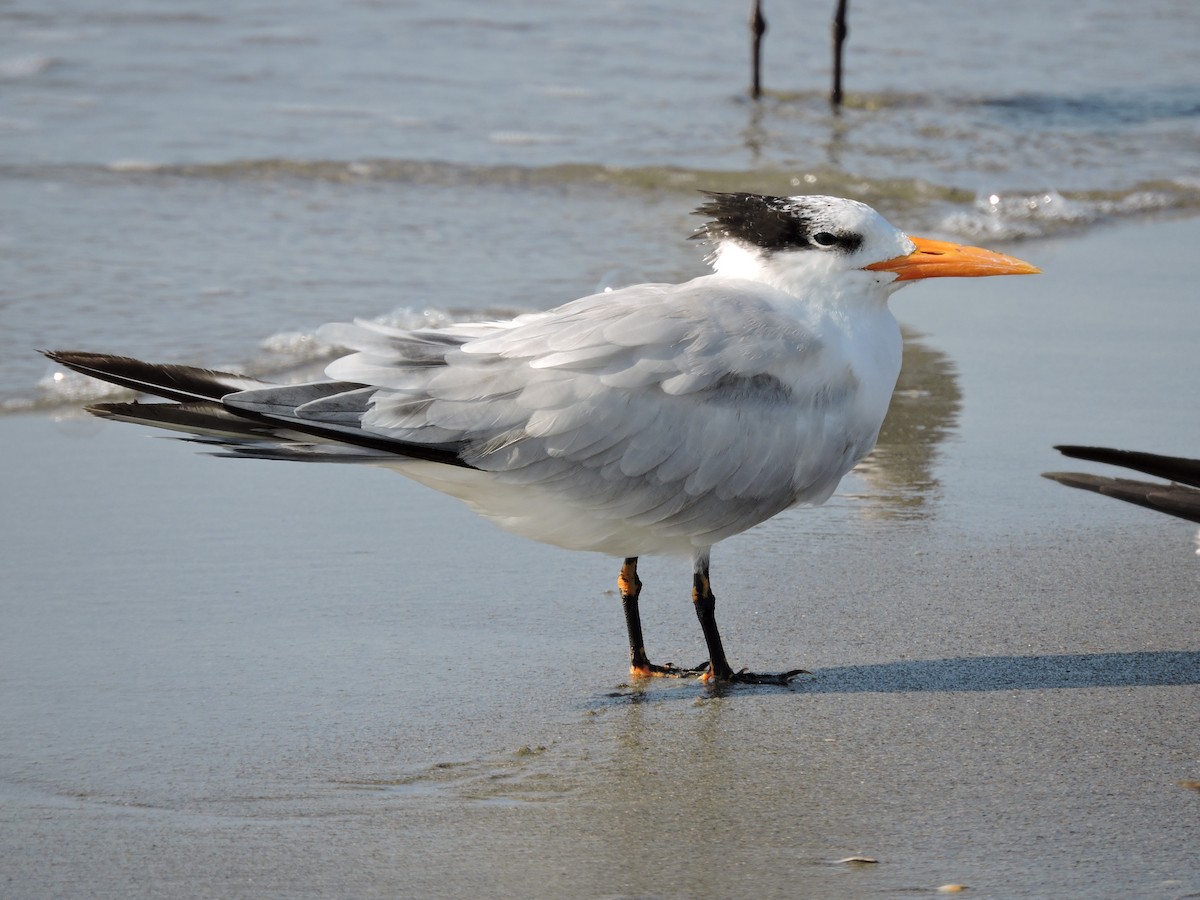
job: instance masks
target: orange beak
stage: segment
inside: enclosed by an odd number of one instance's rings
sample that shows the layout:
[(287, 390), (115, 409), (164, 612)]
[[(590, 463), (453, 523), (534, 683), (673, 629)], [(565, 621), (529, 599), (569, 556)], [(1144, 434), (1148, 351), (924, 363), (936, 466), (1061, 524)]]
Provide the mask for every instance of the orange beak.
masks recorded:
[(912, 241), (916, 246), (914, 252), (908, 255), (865, 266), (867, 270), (892, 272), (897, 274), (896, 282), (946, 276), (973, 277), (1040, 273), (1040, 269), (1017, 258), (975, 247), (913, 237)]

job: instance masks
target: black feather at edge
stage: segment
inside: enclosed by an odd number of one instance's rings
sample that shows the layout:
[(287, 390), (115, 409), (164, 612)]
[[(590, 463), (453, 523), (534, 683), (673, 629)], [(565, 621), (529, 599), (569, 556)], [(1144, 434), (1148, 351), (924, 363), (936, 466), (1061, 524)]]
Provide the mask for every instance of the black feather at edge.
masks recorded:
[[(256, 388), (271, 387), (270, 383), (230, 373), (172, 364), (154, 364), (127, 357), (78, 351), (42, 351), (49, 359), (81, 373), (110, 383), (184, 403), (205, 400), (217, 402), (230, 393)], [(391, 440), (368, 432), (336, 427), (329, 427), (299, 419), (274, 417), (223, 405), (226, 412), (248, 423), (305, 434), (331, 441), (378, 451), (401, 457), (428, 461), (465, 468), (475, 468), (458, 456), (465, 445), (426, 445)], [(87, 409), (94, 415), (112, 417), (119, 404), (99, 404)]]

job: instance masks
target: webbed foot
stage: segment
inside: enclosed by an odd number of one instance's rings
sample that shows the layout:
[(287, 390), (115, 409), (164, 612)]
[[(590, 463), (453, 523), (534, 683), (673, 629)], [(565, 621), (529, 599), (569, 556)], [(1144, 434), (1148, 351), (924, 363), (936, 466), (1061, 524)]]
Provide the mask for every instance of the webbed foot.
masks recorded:
[(735, 672), (715, 673), (709, 667), (700, 677), (703, 682), (710, 685), (727, 683), (740, 684), (752, 684), (788, 686), (793, 679), (800, 675), (808, 675), (813, 674), (806, 670), (798, 669), (777, 673), (760, 673), (750, 672), (744, 669)]

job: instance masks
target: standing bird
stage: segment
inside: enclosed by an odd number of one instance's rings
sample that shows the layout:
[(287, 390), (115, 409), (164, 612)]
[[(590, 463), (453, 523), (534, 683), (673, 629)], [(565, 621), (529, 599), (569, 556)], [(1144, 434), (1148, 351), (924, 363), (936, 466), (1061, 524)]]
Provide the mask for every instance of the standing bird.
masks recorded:
[[(48, 352), (49, 358), (76, 371), (173, 401), (169, 403), (104, 403), (88, 409), (98, 416), (188, 432), (220, 448), (220, 455), (273, 459), (354, 462), (383, 465), (467, 503), (473, 510), (511, 532), (565, 548), (603, 552), (623, 559), (618, 580), (635, 676), (699, 674), (706, 681), (786, 684), (800, 669), (771, 675), (732, 670), (716, 624), (709, 568), (711, 546), (798, 504), (820, 505), (876, 441), (901, 366), (902, 340), (886, 300), (906, 282), (932, 277), (1037, 273), (1025, 262), (981, 249), (908, 237), (863, 203), (834, 197), (709, 193), (697, 212), (708, 220), (693, 236), (711, 242), (713, 273), (681, 284), (642, 284), (585, 297), (548, 311), (497, 321), (409, 331), (365, 321), (324, 326), (318, 337), (353, 351), (327, 366), (329, 381), (281, 386), (227, 373), (76, 351)], [(638, 556), (645, 554), (687, 555), (694, 562), (692, 597), (710, 659), (694, 670), (650, 663), (644, 646), (639, 611)]]

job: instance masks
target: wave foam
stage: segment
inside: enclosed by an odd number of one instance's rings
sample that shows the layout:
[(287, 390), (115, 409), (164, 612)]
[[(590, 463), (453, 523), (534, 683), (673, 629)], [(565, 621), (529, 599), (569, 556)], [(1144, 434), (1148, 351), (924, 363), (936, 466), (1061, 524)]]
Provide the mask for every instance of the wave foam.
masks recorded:
[(1010, 194), (988, 193), (977, 196), (971, 209), (954, 212), (944, 217), (937, 227), (941, 230), (974, 239), (981, 238), (992, 240), (1023, 239), (1046, 236), (1091, 225), (1105, 218), (1148, 213), (1170, 209), (1179, 205), (1175, 198), (1164, 192), (1145, 190), (1135, 190), (1120, 196), (1103, 198), (1067, 197), (1054, 189), (1033, 194)]

